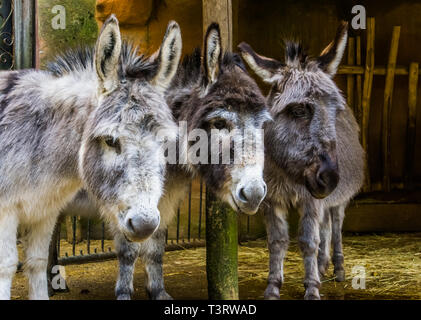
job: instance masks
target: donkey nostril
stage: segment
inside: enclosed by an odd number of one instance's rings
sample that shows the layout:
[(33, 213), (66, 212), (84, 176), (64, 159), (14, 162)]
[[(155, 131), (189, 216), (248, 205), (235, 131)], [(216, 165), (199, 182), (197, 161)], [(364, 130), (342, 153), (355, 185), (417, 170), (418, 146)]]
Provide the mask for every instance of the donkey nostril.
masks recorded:
[(134, 225), (133, 227), (133, 222), (131, 218), (129, 218), (128, 221), (128, 225), (131, 231), (134, 232), (135, 230)]
[(243, 202), (247, 202), (248, 200), (246, 195), (245, 192), (244, 188), (241, 188), (238, 196), (241, 201)]

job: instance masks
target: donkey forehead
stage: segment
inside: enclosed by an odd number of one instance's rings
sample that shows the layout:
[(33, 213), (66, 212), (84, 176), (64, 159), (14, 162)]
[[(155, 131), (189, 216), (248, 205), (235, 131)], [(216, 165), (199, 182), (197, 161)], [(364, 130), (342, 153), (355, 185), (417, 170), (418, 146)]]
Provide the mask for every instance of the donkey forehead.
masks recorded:
[(275, 87), (277, 96), (278, 103), (282, 103), (284, 105), (291, 103), (311, 103), (317, 105), (321, 103), (329, 107), (333, 106), (337, 108), (342, 109), (345, 102), (340, 91), (330, 77), (320, 70), (316, 71), (311, 71), (292, 69), (285, 73), (282, 78), (278, 81)]

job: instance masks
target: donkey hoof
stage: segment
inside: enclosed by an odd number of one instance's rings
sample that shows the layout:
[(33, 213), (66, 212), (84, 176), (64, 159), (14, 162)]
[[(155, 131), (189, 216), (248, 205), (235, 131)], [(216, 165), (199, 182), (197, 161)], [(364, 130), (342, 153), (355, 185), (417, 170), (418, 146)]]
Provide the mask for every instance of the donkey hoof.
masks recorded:
[(320, 262), (318, 265), (319, 274), (321, 278), (324, 278), (327, 272), (329, 265), (329, 261), (325, 262)]
[(163, 291), (162, 291), (158, 294), (156, 296), (153, 300), (173, 300), (173, 299), (165, 290)]
[(343, 270), (336, 270), (334, 271), (335, 277), (335, 281), (340, 282), (346, 281), (345, 280), (345, 271)]
[(131, 295), (129, 294), (120, 294), (116, 297), (117, 299), (118, 300), (131, 300)]
[(275, 286), (271, 285), (269, 285), (266, 289), (264, 293), (264, 299), (267, 300), (278, 300), (280, 299), (279, 288)]
[(320, 300), (320, 297), (318, 288), (312, 287), (314, 288), (308, 288), (305, 293), (304, 299), (307, 300)]

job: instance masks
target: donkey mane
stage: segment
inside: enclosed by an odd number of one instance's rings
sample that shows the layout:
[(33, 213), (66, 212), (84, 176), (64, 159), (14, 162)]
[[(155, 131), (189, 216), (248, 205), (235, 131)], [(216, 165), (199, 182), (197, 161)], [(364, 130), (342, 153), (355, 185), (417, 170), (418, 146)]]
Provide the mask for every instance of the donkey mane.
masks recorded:
[[(180, 64), (177, 74), (174, 79), (172, 83), (172, 88), (189, 87), (190, 85), (194, 85), (198, 83), (203, 75), (202, 65), (201, 50), (200, 48), (196, 48), (192, 53), (185, 56)], [(222, 60), (222, 73), (224, 69), (229, 69), (234, 67), (238, 67), (247, 73), (247, 70), (241, 56), (235, 53), (231, 52), (224, 52)]]
[(299, 68), (304, 70), (316, 72), (321, 66), (322, 61), (320, 61), (316, 58), (309, 55), (307, 50), (301, 42), (297, 41), (286, 40), (284, 41), (285, 53), (285, 65), (289, 67), (295, 68)]
[[(93, 46), (85, 46), (68, 50), (65, 52), (56, 56), (55, 60), (48, 63), (47, 70), (54, 74), (56, 78), (73, 72), (94, 71), (94, 64), (93, 66), (95, 47)], [(138, 47), (131, 42), (123, 41), (119, 67), (119, 73), (121, 77), (136, 78), (144, 78), (148, 81), (156, 72), (157, 68), (157, 64), (151, 61), (143, 55), (138, 55)]]

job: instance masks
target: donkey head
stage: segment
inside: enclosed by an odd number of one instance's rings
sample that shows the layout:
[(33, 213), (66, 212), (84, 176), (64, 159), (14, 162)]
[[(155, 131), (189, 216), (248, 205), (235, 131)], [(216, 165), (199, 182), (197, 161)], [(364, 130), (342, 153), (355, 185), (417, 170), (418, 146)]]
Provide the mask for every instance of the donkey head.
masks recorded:
[(176, 71), (181, 53), (181, 37), (178, 25), (174, 22), (170, 23), (159, 52), (159, 59), (153, 64), (141, 57), (136, 56), (136, 52), (122, 43), (117, 19), (112, 15), (103, 25), (95, 49), (94, 66), (98, 83), (98, 95), (97, 104), (91, 113), (85, 127), (79, 157), (79, 165), (86, 189), (92, 193), (104, 215), (130, 240), (142, 240), (150, 236), (160, 225), (160, 214), (157, 206), (162, 193), (165, 170), (165, 161), (161, 129), (166, 131), (166, 137), (175, 140), (177, 130), (169, 108), (162, 94), (171, 81)]
[[(255, 82), (247, 73), (240, 57), (231, 53), (223, 53), (219, 25), (213, 22), (208, 28), (204, 42), (204, 56), (202, 60), (202, 70), (200, 84), (189, 103), (195, 108), (190, 123), (191, 129), (202, 129), (207, 132), (208, 145), (210, 146), (209, 164), (199, 165), (198, 170), (212, 188), (212, 191), (224, 201), (230, 204), (233, 209), (248, 214), (255, 214), (267, 191), (266, 185), (263, 179), (264, 153), (263, 135), (261, 131), (264, 122), (270, 118), (264, 98)], [(253, 148), (244, 148), (247, 143), (253, 144)]]
[(304, 185), (314, 198), (323, 198), (327, 196), (336, 188), (339, 178), (336, 147), (336, 114), (345, 108), (345, 102), (339, 90), (332, 79), (336, 72), (345, 49), (347, 36), (347, 23), (342, 23), (339, 28), (335, 39), (323, 51), (317, 59), (310, 59), (305, 53), (300, 44), (292, 43), (286, 43), (285, 64), (256, 54), (248, 44), (243, 43), (238, 45), (243, 57), (258, 76), (272, 85), (268, 98), (271, 114), (274, 119), (265, 129), (265, 139), (268, 157), (272, 160), (291, 177), (300, 184)]

